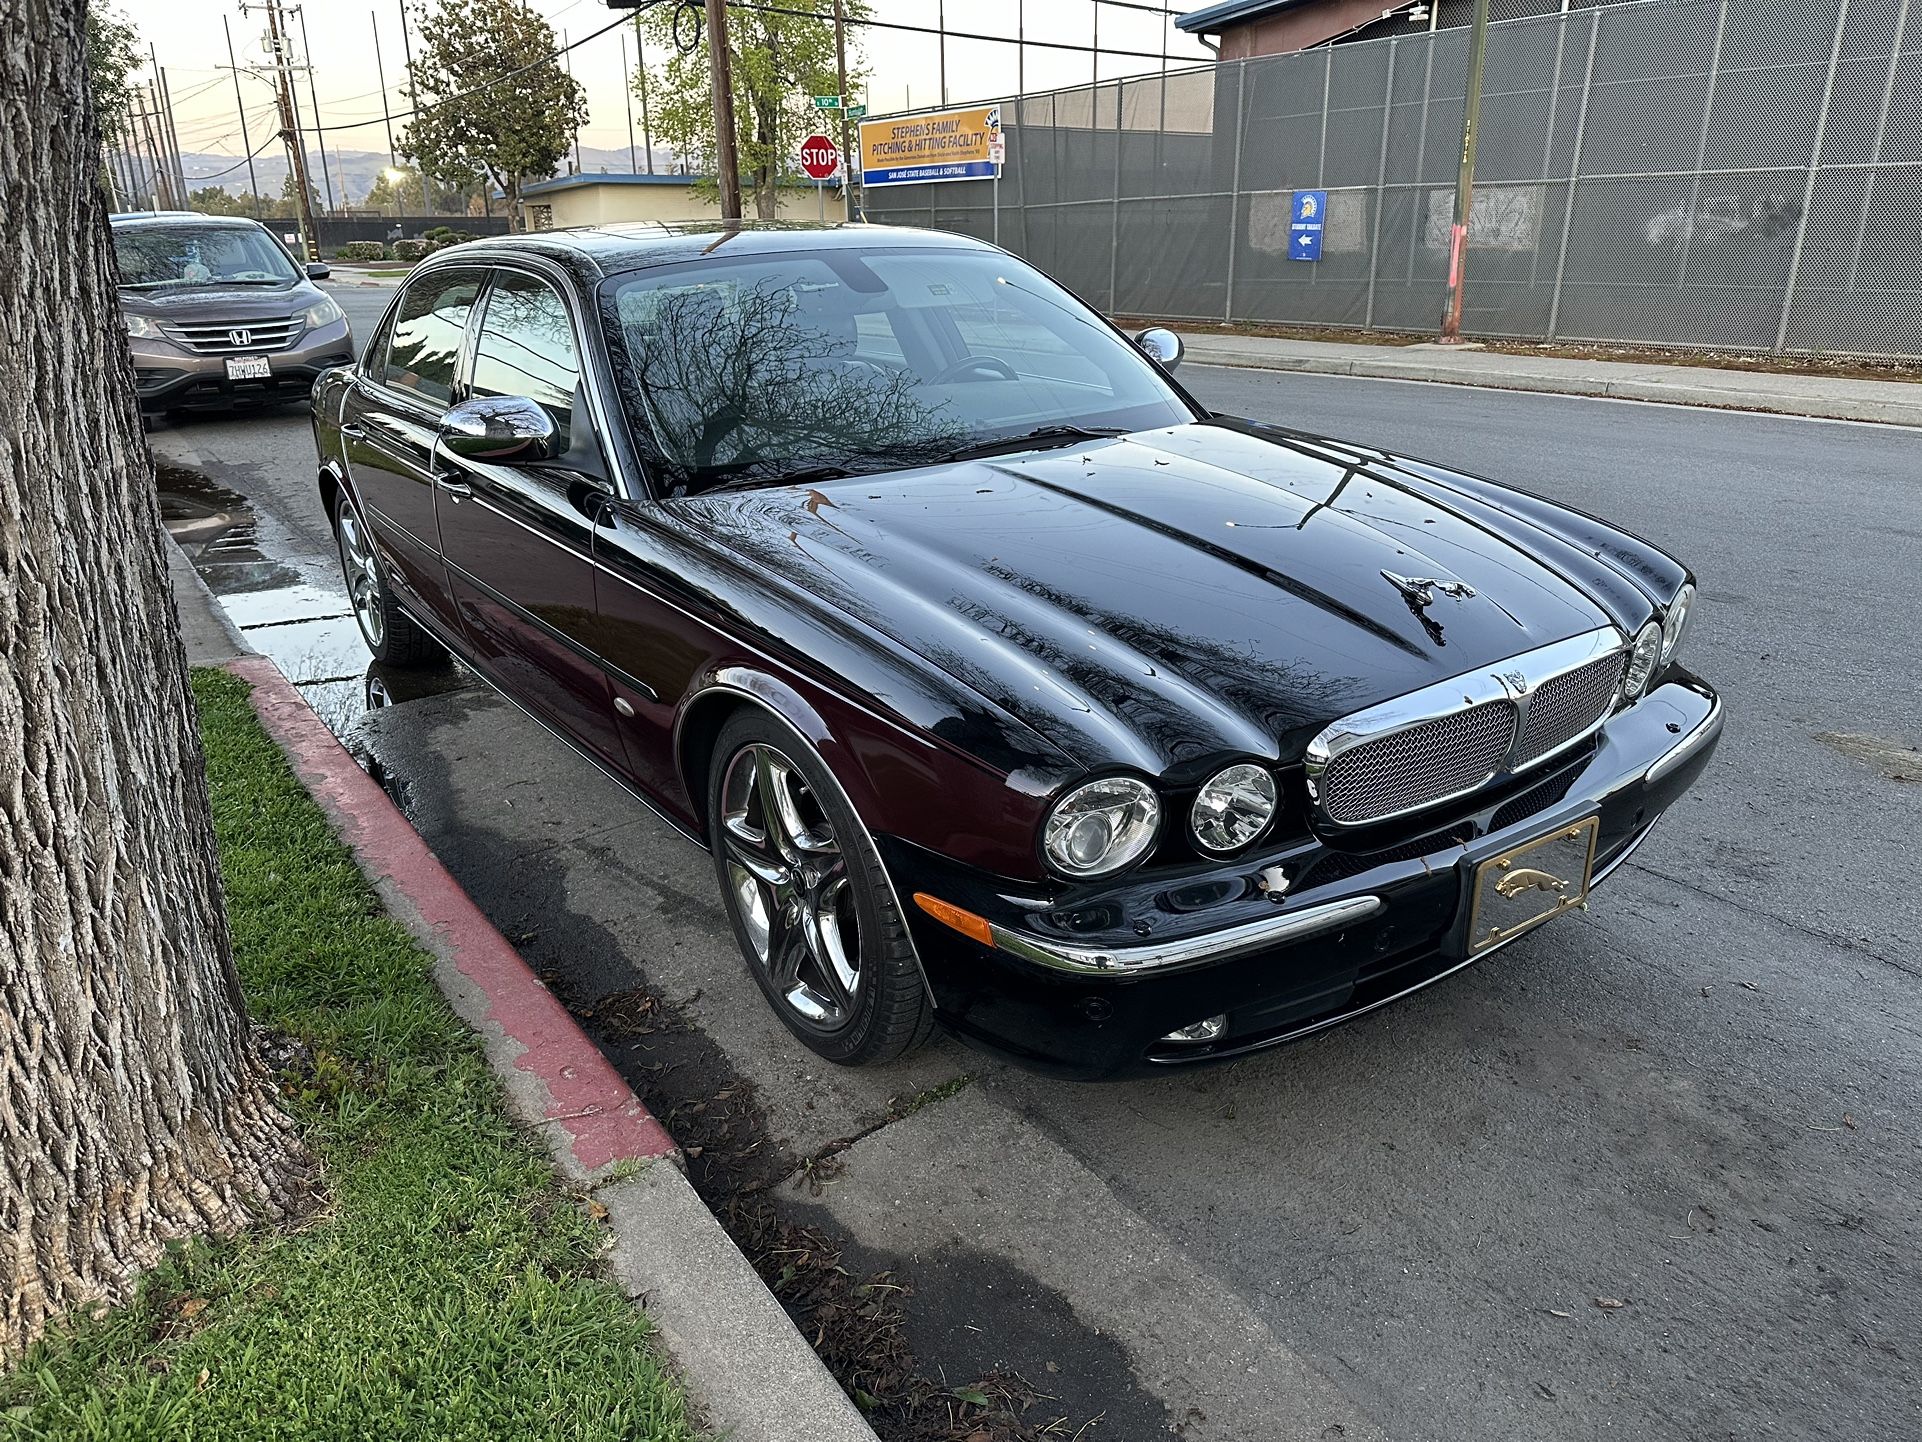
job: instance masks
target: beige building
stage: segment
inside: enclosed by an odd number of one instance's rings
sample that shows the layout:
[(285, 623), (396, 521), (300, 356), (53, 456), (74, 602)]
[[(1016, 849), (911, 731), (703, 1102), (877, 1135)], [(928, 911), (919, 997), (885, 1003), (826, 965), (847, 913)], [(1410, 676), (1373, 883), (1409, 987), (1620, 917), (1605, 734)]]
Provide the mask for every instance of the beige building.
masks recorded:
[[(679, 222), (720, 219), (719, 203), (702, 195), (695, 187), (701, 177), (647, 174), (584, 173), (528, 184), (522, 192), (528, 227), (535, 230), (636, 221)], [(843, 209), (839, 191), (830, 185), (818, 200), (812, 187), (783, 189), (779, 195), (778, 218), (804, 221), (820, 219), (824, 208), (827, 220), (842, 219)], [(752, 196), (743, 197), (751, 211)]]

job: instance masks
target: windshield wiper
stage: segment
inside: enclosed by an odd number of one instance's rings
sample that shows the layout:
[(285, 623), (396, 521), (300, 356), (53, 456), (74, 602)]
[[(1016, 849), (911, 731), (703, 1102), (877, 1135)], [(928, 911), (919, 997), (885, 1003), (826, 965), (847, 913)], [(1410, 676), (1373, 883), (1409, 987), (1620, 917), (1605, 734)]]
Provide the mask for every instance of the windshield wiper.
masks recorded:
[(1127, 433), (1124, 429), (1108, 427), (1096, 428), (1070, 424), (1056, 424), (1037, 428), (1019, 435), (983, 440), (960, 447), (940, 457), (940, 462), (952, 462), (1067, 444), (1077, 441), (1113, 438)]

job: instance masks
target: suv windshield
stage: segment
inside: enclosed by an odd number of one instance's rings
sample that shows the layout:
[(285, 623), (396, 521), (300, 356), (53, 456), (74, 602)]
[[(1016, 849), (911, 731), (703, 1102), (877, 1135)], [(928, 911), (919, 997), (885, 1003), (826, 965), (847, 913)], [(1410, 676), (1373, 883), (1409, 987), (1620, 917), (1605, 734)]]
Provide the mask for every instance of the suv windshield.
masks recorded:
[(301, 278), (283, 248), (259, 226), (196, 226), (183, 223), (145, 226), (115, 225), (113, 237), (122, 288), (137, 290), (216, 284), (286, 285)]
[(709, 260), (645, 271), (610, 281), (603, 291), (603, 318), (631, 426), (654, 439), (680, 493), (929, 464), (1025, 438), (1034, 446), (1191, 421), (1196, 415), (1145, 357), (1066, 292), (1021, 262), (997, 252), (902, 248)]

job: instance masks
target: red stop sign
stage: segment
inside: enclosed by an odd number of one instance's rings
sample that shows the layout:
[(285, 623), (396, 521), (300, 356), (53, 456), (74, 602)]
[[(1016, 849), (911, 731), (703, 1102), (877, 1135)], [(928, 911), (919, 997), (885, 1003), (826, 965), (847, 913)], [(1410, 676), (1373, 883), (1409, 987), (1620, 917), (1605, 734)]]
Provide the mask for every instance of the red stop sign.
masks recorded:
[(839, 167), (840, 157), (838, 149), (830, 137), (818, 133), (809, 136), (803, 142), (799, 153), (802, 166), (807, 176), (818, 181), (831, 178)]

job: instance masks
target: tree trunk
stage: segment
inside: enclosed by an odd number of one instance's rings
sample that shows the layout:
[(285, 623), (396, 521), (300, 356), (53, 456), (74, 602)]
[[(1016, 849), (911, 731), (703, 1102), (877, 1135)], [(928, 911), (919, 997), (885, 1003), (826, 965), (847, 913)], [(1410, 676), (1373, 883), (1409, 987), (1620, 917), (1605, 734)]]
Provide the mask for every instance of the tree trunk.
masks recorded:
[(8, 257), (0, 267), (0, 834), (0, 1358), (16, 1356), (52, 1316), (95, 1302), (120, 1303), (169, 1241), (281, 1217), (303, 1197), (308, 1161), (252, 1045), (228, 942), (201, 755), (164, 561), (152, 469), (134, 405), (131, 367), (117, 314), (104, 196), (92, 180), (99, 142), (84, 100), (83, 0), (0, 0), (0, 205), (6, 210)]

